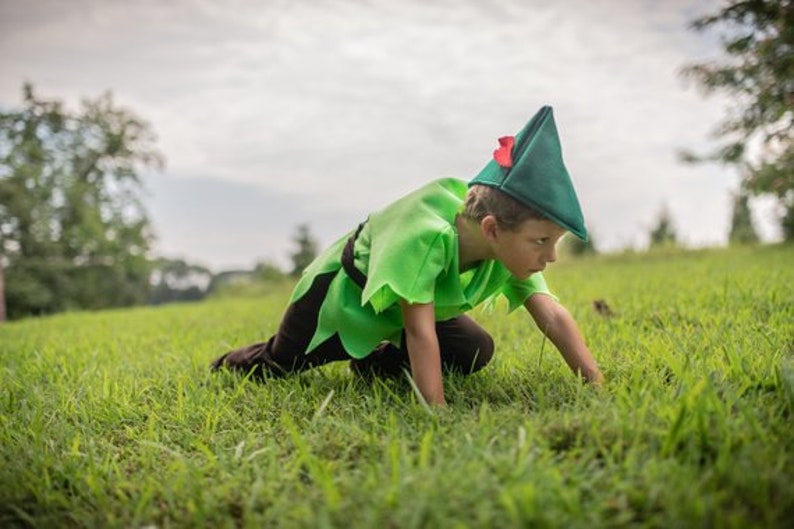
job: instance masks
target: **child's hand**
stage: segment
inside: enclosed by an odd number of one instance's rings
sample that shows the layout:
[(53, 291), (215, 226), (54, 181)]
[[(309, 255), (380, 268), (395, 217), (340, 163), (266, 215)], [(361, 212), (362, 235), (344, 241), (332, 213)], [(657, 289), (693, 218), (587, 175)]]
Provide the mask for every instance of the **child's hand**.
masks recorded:
[(602, 386), (604, 379), (603, 375), (600, 371), (596, 371), (595, 373), (585, 377), (587, 383), (597, 388), (603, 387)]
[(550, 296), (540, 294), (532, 296), (525, 302), (525, 306), (532, 316), (540, 330), (546, 334), (559, 351), (573, 372), (595, 386), (600, 386), (603, 381), (603, 377), (591, 353), (587, 347), (575, 320), (565, 308)]

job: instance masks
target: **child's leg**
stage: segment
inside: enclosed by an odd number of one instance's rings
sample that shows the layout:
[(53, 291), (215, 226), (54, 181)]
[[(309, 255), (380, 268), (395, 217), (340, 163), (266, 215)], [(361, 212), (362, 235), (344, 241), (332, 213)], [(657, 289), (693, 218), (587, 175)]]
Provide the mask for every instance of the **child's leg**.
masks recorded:
[(304, 354), (316, 328), (319, 310), (335, 273), (330, 273), (318, 276), (307, 293), (288, 307), (283, 317), (277, 333), (266, 342), (259, 343), (229, 352), (217, 359), (211, 364), (211, 368), (216, 370), (224, 367), (244, 374), (251, 373), (253, 378), (262, 378), (266, 375), (280, 376), (301, 371), (333, 361), (350, 359), (337, 336), (333, 336), (318, 346), (309, 354)]
[[(442, 366), (445, 370), (465, 374), (470, 374), (480, 370), (488, 364), (494, 354), (494, 343), (491, 335), (466, 314), (452, 319), (435, 323), (440, 346)], [(384, 343), (375, 349), (372, 354), (362, 359), (351, 360), (351, 369), (355, 374), (381, 376), (399, 376), (405, 369), (410, 371), (410, 364), (404, 334), (401, 349), (389, 343)]]
[(462, 315), (452, 319), (437, 323), (436, 327), (441, 349), (442, 366), (448, 370), (465, 374), (470, 374), (478, 371), (485, 367), (491, 360), (495, 350), (493, 338), (485, 329), (468, 316)]

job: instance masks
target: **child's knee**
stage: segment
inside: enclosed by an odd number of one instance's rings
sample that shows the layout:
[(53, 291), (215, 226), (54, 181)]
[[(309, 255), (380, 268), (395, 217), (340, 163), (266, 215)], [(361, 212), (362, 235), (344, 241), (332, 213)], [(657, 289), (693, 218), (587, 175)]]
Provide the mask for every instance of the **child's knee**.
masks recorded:
[(473, 342), (472, 346), (476, 347), (470, 372), (475, 372), (485, 367), (493, 358), (495, 347), (493, 339), (491, 335), (484, 331)]
[(466, 374), (474, 373), (484, 368), (492, 359), (494, 352), (494, 342), (490, 334), (480, 328), (478, 332), (470, 333), (467, 337), (465, 347), (461, 347), (447, 365), (454, 370)]

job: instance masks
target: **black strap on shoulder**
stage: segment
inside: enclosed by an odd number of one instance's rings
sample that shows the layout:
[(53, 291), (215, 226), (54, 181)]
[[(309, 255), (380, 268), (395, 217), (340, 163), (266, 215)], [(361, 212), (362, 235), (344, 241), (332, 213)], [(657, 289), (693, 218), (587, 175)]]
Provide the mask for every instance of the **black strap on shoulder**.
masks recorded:
[(341, 263), (344, 270), (354, 283), (358, 285), (363, 290), (366, 284), (367, 278), (359, 269), (355, 267), (354, 260), (354, 244), (364, 226), (365, 223), (361, 223), (354, 234), (349, 238), (343, 250), (341, 258)]

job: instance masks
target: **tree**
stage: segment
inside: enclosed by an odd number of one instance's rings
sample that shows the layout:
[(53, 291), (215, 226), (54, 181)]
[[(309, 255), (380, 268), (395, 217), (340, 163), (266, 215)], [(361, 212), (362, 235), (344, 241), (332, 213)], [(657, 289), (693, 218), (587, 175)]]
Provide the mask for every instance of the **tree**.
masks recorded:
[(790, 0), (731, 0), (718, 13), (699, 18), (692, 22), (693, 29), (701, 31), (718, 26), (723, 27), (722, 42), (727, 58), (721, 62), (707, 62), (690, 65), (683, 70), (684, 75), (697, 81), (709, 93), (720, 91), (733, 95), (736, 106), (734, 112), (726, 117), (714, 133), (726, 141), (723, 145), (707, 157), (685, 154), (687, 161), (717, 161), (739, 167), (743, 175), (742, 188), (753, 195), (772, 195), (777, 198), (781, 211), (781, 225), (786, 240), (794, 239), (794, 2)]
[(297, 250), (291, 254), (291, 258), (293, 265), (291, 275), (295, 276), (299, 276), (308, 265), (314, 260), (317, 255), (317, 248), (318, 244), (310, 232), (309, 226), (305, 224), (297, 226), (297, 232), (292, 241), (297, 245)]
[(281, 283), (290, 277), (280, 268), (275, 263), (268, 261), (261, 261), (256, 263), (253, 272), (253, 277), (258, 281), (265, 283)]
[(147, 254), (153, 237), (149, 221), (139, 197), (142, 171), (162, 168), (163, 158), (154, 147), (155, 138), (148, 125), (129, 111), (115, 106), (110, 92), (94, 100), (83, 99), (79, 111), (68, 111), (60, 101), (39, 99), (30, 83), (23, 86), (23, 108), (0, 113), (0, 257), (6, 273), (6, 298), (9, 317), (46, 313), (71, 308), (99, 308), (145, 302), (148, 293), (149, 265)]
[(0, 323), (6, 322), (6, 313), (5, 296), (4, 275), (4, 271), (3, 266), (2, 259), (0, 259)]
[(676, 232), (670, 211), (666, 206), (663, 206), (657, 217), (656, 225), (649, 231), (650, 247), (669, 246), (676, 245), (678, 241)]
[(180, 259), (157, 258), (153, 263), (151, 278), (151, 289), (149, 297), (149, 303), (156, 305), (170, 302), (197, 301), (204, 298), (213, 279), (213, 275), (210, 270), (200, 265), (192, 264)]
[(734, 244), (754, 244), (758, 242), (759, 238), (753, 223), (751, 212), (749, 205), (749, 198), (747, 192), (737, 192), (733, 198), (733, 205), (730, 232), (729, 233), (729, 243)]

